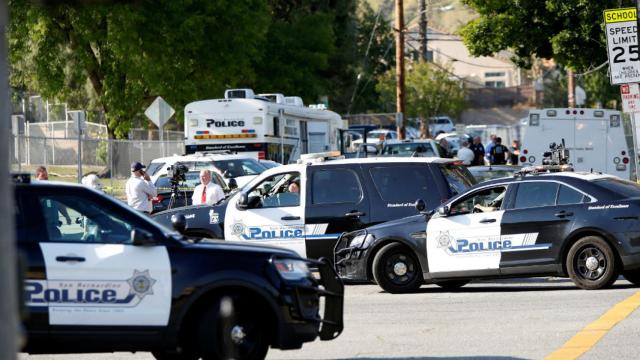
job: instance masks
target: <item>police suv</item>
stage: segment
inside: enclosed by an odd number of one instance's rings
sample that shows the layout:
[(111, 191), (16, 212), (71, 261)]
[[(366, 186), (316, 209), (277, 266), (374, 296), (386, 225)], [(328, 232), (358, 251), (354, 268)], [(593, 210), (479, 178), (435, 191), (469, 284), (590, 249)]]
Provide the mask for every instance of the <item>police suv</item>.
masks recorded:
[(329, 160), (334, 154), (322, 154), (303, 156), (301, 163), (281, 166), (266, 171), (244, 187), (241, 191), (214, 206), (201, 205), (170, 210), (153, 215), (156, 221), (169, 225), (174, 214), (183, 214), (187, 220), (186, 234), (217, 239), (246, 241), (283, 246), (296, 251), (300, 256), (312, 258), (333, 258), (333, 249), (336, 241), (343, 232), (356, 230), (378, 223), (408, 216), (415, 213), (414, 206), (416, 198), (424, 198), (428, 208), (434, 208), (474, 184), (474, 180), (467, 170), (449, 159), (433, 158), (377, 158)]
[(335, 248), (335, 263), (340, 275), (345, 279), (370, 281), (374, 280), (386, 291), (396, 293), (412, 291), (426, 283), (434, 283), (446, 288), (458, 288), (473, 279), (483, 278), (553, 276), (570, 277), (578, 287), (585, 289), (598, 289), (608, 287), (622, 274), (635, 285), (640, 283), (640, 185), (612, 176), (592, 173), (561, 172), (535, 175), (523, 175), (484, 182), (453, 198), (435, 211), (425, 212), (424, 205), (417, 206), (424, 214), (382, 224), (342, 236)]
[[(319, 336), (323, 341), (335, 338), (342, 331), (343, 286), (328, 262), (311, 262), (320, 272), (314, 277), (308, 269), (309, 262), (289, 250), (236, 242), (191, 242), (117, 201), (93, 190), (75, 185), (40, 182), (16, 184), (16, 231), (19, 250), (29, 262), (25, 282), (25, 299), (29, 314), (25, 322), (28, 339), (23, 351), (31, 353), (78, 353), (82, 352), (151, 351), (157, 359), (176, 359), (263, 358), (269, 348), (294, 349)], [(319, 309), (320, 297), (325, 297), (323, 317)]]

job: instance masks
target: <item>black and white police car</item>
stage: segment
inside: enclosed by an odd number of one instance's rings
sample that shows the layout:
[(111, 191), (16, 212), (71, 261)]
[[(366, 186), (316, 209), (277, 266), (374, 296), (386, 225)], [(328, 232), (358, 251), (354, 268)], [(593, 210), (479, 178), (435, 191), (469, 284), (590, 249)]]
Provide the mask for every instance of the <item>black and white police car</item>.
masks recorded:
[(343, 232), (356, 230), (375, 224), (415, 214), (414, 203), (417, 197), (423, 198), (429, 208), (435, 208), (451, 197), (473, 185), (475, 181), (468, 171), (450, 159), (432, 158), (378, 158), (330, 160), (334, 153), (320, 153), (302, 157), (301, 163), (281, 166), (267, 170), (234, 195), (214, 206), (194, 206), (165, 211), (152, 216), (155, 220), (169, 227), (173, 214), (183, 214), (188, 221), (185, 234), (219, 239), (244, 241), (282, 246), (294, 250), (301, 256), (310, 258), (333, 257), (333, 249), (338, 238)]
[(484, 182), (455, 197), (435, 211), (382, 224), (342, 236), (335, 248), (335, 264), (340, 275), (345, 279), (367, 281), (375, 280), (384, 290), (394, 293), (407, 292), (417, 289), (424, 283), (434, 283), (449, 289), (461, 287), (473, 279), (487, 278), (549, 276), (570, 277), (578, 287), (585, 289), (601, 289), (612, 285), (620, 273), (635, 285), (640, 283), (640, 185), (611, 176), (591, 173), (560, 172), (498, 179)]
[[(93, 190), (75, 185), (40, 182), (15, 184), (17, 247), (27, 260), (28, 266), (25, 282), (25, 299), (29, 313), (24, 325), (27, 331), (27, 343), (23, 351), (31, 353), (66, 353), (132, 351), (151, 351), (159, 359), (180, 359), (263, 358), (269, 348), (294, 349), (318, 337), (327, 341), (338, 336), (342, 328), (343, 285), (328, 262), (311, 262), (319, 271), (318, 277), (311, 274), (306, 261), (289, 250), (238, 242), (191, 242), (117, 201)], [(230, 303), (233, 311), (221, 313), (220, 303)], [(320, 298), (325, 298), (323, 316), (320, 315)]]

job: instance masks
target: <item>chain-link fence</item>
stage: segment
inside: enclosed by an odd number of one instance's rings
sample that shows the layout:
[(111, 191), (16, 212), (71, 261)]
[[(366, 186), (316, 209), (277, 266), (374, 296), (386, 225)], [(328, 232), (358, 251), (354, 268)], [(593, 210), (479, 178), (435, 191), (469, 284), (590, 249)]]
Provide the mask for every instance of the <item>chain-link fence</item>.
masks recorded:
[[(111, 194), (122, 197), (124, 180), (130, 176), (130, 166), (132, 162), (139, 161), (144, 164), (149, 164), (151, 160), (165, 156), (184, 153), (184, 141), (125, 140), (81, 139), (81, 160), (83, 176), (92, 171), (97, 173)], [(46, 166), (53, 179), (73, 182), (77, 181), (78, 154), (79, 144), (77, 139), (61, 137), (52, 137), (13, 135), (11, 146), (11, 162), (13, 171), (32, 172), (39, 166)]]

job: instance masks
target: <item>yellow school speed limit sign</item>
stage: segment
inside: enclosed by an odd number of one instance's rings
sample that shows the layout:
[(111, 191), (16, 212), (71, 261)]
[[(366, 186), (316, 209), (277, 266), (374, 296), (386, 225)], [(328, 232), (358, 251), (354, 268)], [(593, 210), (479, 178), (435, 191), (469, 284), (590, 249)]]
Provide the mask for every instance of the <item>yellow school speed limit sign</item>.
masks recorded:
[(605, 27), (607, 38), (608, 55), (610, 70), (610, 80), (613, 85), (617, 84), (634, 83), (640, 82), (640, 50), (638, 45), (637, 30), (637, 13), (636, 8), (623, 8), (621, 9), (610, 9), (604, 11)]

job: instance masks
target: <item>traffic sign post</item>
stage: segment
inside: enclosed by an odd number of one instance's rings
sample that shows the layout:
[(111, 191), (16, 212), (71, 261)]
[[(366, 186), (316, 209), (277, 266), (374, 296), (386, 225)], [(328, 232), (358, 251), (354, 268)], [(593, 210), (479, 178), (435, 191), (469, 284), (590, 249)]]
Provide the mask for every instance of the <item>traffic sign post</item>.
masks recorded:
[(166, 156), (166, 152), (163, 133), (163, 128), (167, 121), (175, 114), (175, 110), (163, 99), (159, 95), (145, 111), (145, 115), (159, 128), (159, 138), (161, 142), (162, 152), (164, 158)]
[(612, 85), (632, 83), (636, 83), (640, 82), (640, 50), (638, 45), (637, 32), (637, 8), (623, 8), (621, 9), (610, 9), (604, 11), (605, 28), (607, 37), (607, 42), (608, 56), (610, 68), (610, 80)]

